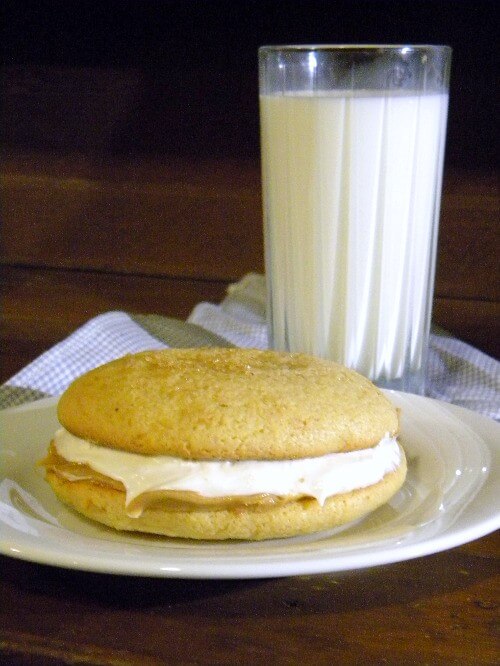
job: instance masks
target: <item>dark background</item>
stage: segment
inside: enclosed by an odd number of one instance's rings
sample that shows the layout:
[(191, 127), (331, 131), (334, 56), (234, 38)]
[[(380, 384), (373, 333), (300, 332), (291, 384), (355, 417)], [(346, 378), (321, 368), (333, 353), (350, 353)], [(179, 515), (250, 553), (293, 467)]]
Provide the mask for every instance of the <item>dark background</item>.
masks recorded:
[[(21, 149), (72, 149), (118, 153), (185, 153), (258, 158), (257, 47), (266, 43), (443, 43), (454, 47), (446, 166), (485, 169), (497, 163), (494, 88), (498, 31), (494, 1), (462, 0), (366, 0), (256, 1), (202, 0), (131, 0), (92, 2), (42, 1), (2, 3), (2, 57), (5, 64), (3, 142)], [(71, 118), (86, 107), (85, 122), (73, 125)], [(113, 131), (106, 134), (101, 128), (114, 112)], [(74, 101), (76, 85), (81, 88), (78, 101)]]

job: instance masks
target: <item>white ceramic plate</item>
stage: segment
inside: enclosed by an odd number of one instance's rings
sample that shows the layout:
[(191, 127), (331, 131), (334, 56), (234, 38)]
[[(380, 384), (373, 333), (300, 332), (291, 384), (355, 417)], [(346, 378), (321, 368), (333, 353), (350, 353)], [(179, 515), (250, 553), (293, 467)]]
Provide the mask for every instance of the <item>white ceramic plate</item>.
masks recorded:
[(46, 451), (49, 440), (56, 428), (55, 399), (48, 399), (0, 412), (0, 432), (2, 437), (0, 487), (0, 552), (13, 557), (40, 563), (96, 572), (161, 577), (196, 578), (251, 578), (348, 571), (415, 558), (454, 547), (485, 535), (500, 527), (500, 424), (469, 411), (430, 399), (389, 391), (388, 396), (402, 409), (401, 441), (407, 453), (410, 468), (405, 484), (391, 502), (357, 523), (335, 531), (296, 538), (258, 542), (201, 542), (119, 533), (84, 519), (58, 502), (36, 464)]

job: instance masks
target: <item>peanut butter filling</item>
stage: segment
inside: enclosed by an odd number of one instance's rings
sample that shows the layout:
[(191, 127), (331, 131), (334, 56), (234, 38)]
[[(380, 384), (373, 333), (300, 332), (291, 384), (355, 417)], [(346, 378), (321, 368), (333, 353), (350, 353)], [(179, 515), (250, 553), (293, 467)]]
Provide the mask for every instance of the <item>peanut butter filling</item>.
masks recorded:
[[(169, 510), (194, 511), (205, 510), (236, 510), (251, 507), (256, 510), (262, 511), (294, 501), (302, 499), (312, 501), (311, 498), (287, 496), (283, 497), (266, 493), (239, 496), (235, 495), (223, 497), (206, 497), (191, 491), (167, 490), (146, 491), (133, 499), (126, 507), (127, 514), (133, 517), (139, 516), (147, 508), (155, 508)], [(47, 470), (57, 475), (64, 480), (74, 482), (85, 481), (101, 487), (111, 488), (125, 494), (125, 487), (123, 483), (96, 471), (86, 464), (71, 462), (59, 455), (53, 443), (51, 443), (48, 454), (39, 464)]]

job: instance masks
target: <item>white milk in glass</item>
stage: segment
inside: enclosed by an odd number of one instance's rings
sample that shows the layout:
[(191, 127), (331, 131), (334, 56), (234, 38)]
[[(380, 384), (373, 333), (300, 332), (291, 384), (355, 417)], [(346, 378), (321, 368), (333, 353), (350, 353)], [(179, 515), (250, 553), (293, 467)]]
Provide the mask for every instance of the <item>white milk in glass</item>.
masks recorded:
[(435, 255), (436, 236), (448, 100), (448, 94), (352, 91), (266, 95), (260, 97), (263, 184), (266, 244), (266, 273), (272, 277), (269, 302), (275, 348), (307, 352), (343, 363), (383, 385), (413, 390), (397, 384), (404, 372), (421, 372), (427, 345)]

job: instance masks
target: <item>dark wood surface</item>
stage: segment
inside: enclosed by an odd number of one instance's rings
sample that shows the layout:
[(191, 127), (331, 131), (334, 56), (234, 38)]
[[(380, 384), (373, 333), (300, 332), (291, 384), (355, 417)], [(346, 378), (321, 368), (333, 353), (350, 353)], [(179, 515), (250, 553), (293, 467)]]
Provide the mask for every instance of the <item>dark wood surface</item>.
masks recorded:
[[(90, 157), (84, 154), (19, 153), (11, 150), (5, 154), (2, 177), (2, 221), (0, 260), (2, 268), (2, 312), (0, 324), (0, 379), (4, 380), (91, 317), (109, 309), (156, 313), (185, 318), (196, 303), (202, 300), (220, 301), (228, 284), (241, 278), (248, 271), (263, 271), (262, 225), (259, 161), (224, 158), (198, 160), (187, 157)], [(433, 321), (494, 357), (500, 356), (500, 286), (497, 179), (495, 173), (463, 171), (446, 172), (442, 204)]]
[[(220, 301), (228, 285), (250, 271), (263, 271), (259, 159), (245, 145), (247, 134), (224, 116), (222, 106), (212, 108), (209, 121), (223, 123), (221, 135), (210, 154), (211, 135), (198, 124), (201, 117), (194, 106), (183, 122), (194, 129), (189, 139), (179, 119), (179, 101), (159, 100), (172, 116), (171, 138), (187, 141), (187, 150), (145, 154), (136, 148), (116, 154), (114, 141), (124, 142), (128, 131), (151, 138), (161, 117), (131, 118), (123, 111), (125, 103), (143, 112), (148, 98), (137, 101), (145, 81), (132, 75), (38, 70), (18, 68), (11, 72), (7, 90), (10, 131), (2, 166), (0, 377), (2, 381), (96, 314), (117, 309), (185, 318), (199, 300)], [(415, 560), (343, 575), (323, 575), (247, 581), (187, 581), (118, 577), (64, 570), (0, 557), (0, 663), (21, 665), (104, 664), (108, 665), (213, 664), (497, 664), (500, 660), (498, 622), (499, 582), (499, 538), (496, 533), (464, 546)], [(492, 356), (500, 356), (498, 194), (496, 173), (488, 168), (472, 169), (447, 166), (443, 196), (433, 320)], [(196, 139), (202, 138), (202, 149), (195, 151)], [(243, 97), (243, 82), (235, 95)]]
[[(188, 581), (124, 578), (69, 571), (3, 558), (0, 613), (2, 663), (15, 664), (237, 664), (498, 664), (499, 540), (496, 534), (450, 551), (403, 563), (345, 575), (324, 575), (250, 581)], [(4, 205), (2, 256), (2, 374), (4, 379), (94, 315), (112, 309), (157, 313), (184, 318), (200, 300), (220, 301), (228, 284), (250, 270), (263, 270), (258, 164), (230, 160), (165, 162), (110, 160), (96, 165), (78, 155), (18, 154), (7, 157), (3, 169)], [(447, 173), (444, 195), (434, 319), (460, 337), (493, 354), (498, 353), (498, 255), (495, 183), (491, 174)]]
[(499, 584), (498, 567), (498, 534), (456, 549), (408, 562), (342, 575), (321, 575), (245, 581), (193, 581), (115, 577), (67, 571), (3, 558), (2, 602), (0, 609), (4, 660), (10, 664), (94, 664), (138, 666), (173, 664), (274, 664), (279, 665), (312, 664), (322, 666), (359, 664), (430, 665), (498, 664), (498, 612)]

